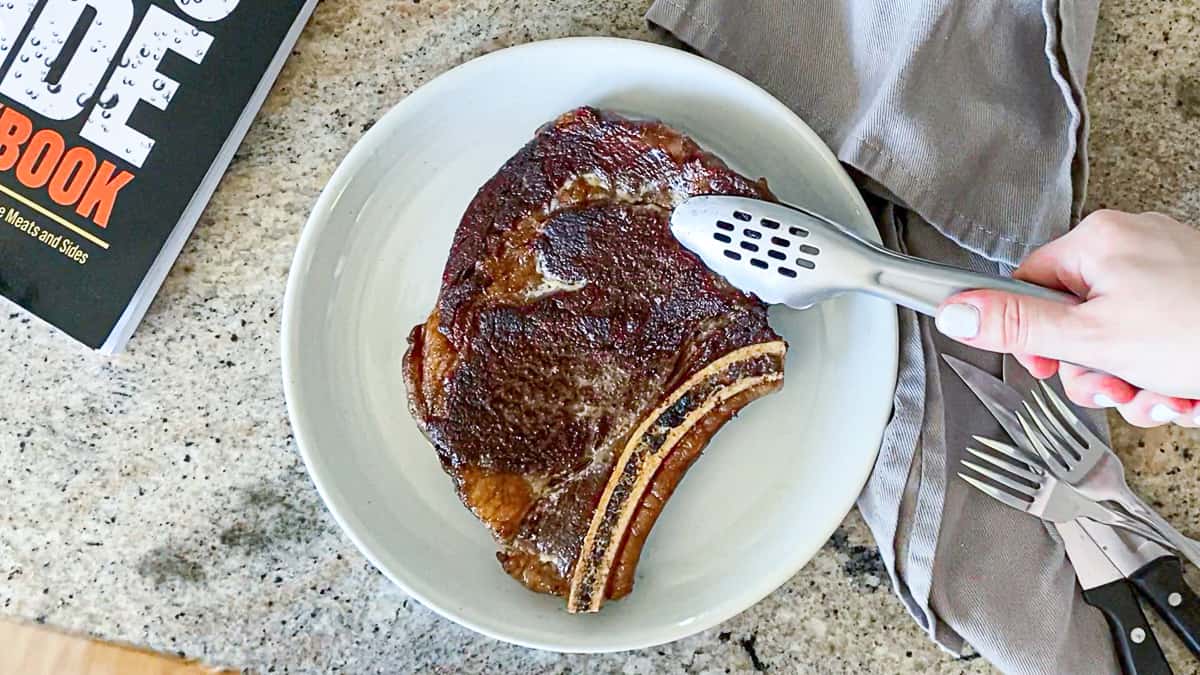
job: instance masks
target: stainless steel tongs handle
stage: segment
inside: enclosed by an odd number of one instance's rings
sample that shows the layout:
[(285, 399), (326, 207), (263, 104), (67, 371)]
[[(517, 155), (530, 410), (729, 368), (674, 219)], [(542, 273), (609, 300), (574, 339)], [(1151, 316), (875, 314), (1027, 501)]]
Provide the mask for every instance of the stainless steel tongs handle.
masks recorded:
[(868, 247), (876, 271), (869, 279), (870, 285), (864, 291), (932, 317), (943, 302), (957, 293), (975, 289), (990, 289), (1073, 304), (1080, 300), (1074, 295), (1001, 276), (976, 272), (894, 252), (872, 244)]

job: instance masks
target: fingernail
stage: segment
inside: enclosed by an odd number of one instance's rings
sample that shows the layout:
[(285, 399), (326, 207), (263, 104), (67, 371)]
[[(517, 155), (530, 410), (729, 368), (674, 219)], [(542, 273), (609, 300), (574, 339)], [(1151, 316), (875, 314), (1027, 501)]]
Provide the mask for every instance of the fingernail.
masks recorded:
[(1179, 417), (1181, 413), (1172, 409), (1164, 404), (1159, 403), (1153, 406), (1150, 412), (1150, 418), (1156, 422), (1169, 422), (1173, 421)]
[(977, 336), (980, 326), (980, 314), (977, 308), (968, 304), (951, 304), (941, 310), (935, 320), (935, 325), (940, 332), (949, 337), (956, 338), (973, 338)]
[(1093, 399), (1094, 404), (1098, 407), (1104, 408), (1117, 407), (1118, 405), (1116, 401), (1104, 394), (1096, 394)]

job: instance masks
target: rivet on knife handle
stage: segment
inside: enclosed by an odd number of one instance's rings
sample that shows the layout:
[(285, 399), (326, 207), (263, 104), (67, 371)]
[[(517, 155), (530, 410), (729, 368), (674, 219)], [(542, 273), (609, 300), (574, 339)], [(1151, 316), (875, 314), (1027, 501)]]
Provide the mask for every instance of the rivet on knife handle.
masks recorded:
[(1172, 672), (1131, 587), (1124, 579), (1083, 591), (1085, 601), (1102, 612), (1109, 625), (1116, 651), (1125, 675), (1166, 675)]
[(1181, 562), (1174, 557), (1163, 557), (1149, 563), (1130, 576), (1130, 580), (1168, 623), (1189, 649), (1200, 657), (1200, 599), (1186, 583)]

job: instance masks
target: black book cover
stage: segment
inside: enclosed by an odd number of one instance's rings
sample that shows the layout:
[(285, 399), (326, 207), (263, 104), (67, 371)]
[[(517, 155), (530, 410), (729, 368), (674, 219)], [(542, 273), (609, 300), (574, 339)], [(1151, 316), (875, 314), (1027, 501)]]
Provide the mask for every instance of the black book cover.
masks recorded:
[[(206, 200), (233, 153), (226, 141), (236, 142), (253, 115), (316, 0), (10, 0), (0, 3), (0, 245), (0, 293), (95, 349), (105, 344), (177, 226), (191, 229), (199, 212), (192, 198)], [(148, 290), (152, 294), (161, 282), (161, 273)]]

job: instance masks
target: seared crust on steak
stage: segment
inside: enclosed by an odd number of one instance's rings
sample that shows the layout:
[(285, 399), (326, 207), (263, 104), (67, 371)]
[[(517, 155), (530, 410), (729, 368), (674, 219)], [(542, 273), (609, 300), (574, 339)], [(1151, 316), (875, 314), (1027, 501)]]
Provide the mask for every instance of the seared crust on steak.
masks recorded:
[(548, 124), (481, 189), (461, 219), (444, 273), (438, 303), (427, 321), (412, 330), (404, 367), (412, 414), (437, 451), (462, 500), (491, 530), (502, 548), (497, 555), (505, 571), (531, 589), (567, 597), (569, 611), (596, 611), (605, 600), (628, 594), (642, 545), (670, 494), (717, 429), (751, 401), (781, 386), (786, 345), (768, 326), (766, 309), (757, 299), (735, 289), (680, 246), (669, 232), (670, 209), (693, 194), (726, 194), (772, 199), (764, 183), (744, 178), (667, 126), (580, 108)]

